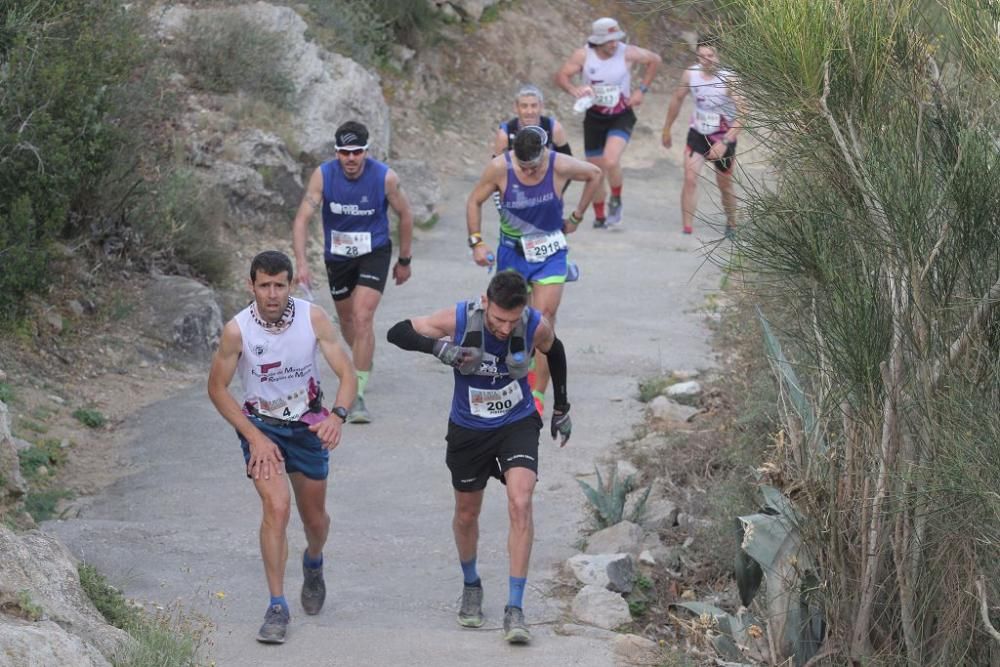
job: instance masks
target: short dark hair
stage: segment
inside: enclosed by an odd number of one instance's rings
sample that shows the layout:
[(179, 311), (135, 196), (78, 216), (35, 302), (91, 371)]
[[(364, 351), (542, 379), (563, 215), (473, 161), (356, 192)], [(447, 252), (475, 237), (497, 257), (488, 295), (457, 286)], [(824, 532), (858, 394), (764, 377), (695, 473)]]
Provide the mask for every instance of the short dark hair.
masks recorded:
[(357, 121), (351, 120), (340, 125), (335, 132), (335, 144), (338, 146), (363, 146), (368, 144), (369, 136), (369, 131), (365, 125)]
[(487, 297), (488, 301), (495, 304), (500, 308), (507, 310), (518, 308), (526, 305), (528, 300), (528, 286), (522, 275), (510, 270), (505, 270), (496, 274), (489, 283), (487, 290)]
[(516, 158), (522, 162), (532, 162), (538, 159), (544, 149), (545, 143), (543, 135), (533, 126), (528, 126), (518, 130), (513, 141), (513, 147)]
[(255, 282), (258, 270), (269, 275), (279, 275), (282, 271), (287, 272), (289, 282), (294, 278), (293, 266), (289, 257), (285, 254), (279, 251), (269, 250), (260, 253), (254, 257), (251, 263), (250, 274), (251, 282)]
[(696, 42), (695, 50), (702, 47), (707, 47), (718, 51), (719, 43), (719, 38), (714, 35), (701, 35)]

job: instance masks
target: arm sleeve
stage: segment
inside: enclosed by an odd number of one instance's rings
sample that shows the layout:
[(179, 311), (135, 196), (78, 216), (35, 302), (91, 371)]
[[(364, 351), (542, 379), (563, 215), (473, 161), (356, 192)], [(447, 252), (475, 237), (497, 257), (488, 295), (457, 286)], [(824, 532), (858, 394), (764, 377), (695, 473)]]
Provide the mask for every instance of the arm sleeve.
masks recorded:
[(554, 400), (554, 407), (557, 411), (568, 407), (567, 382), (567, 362), (564, 347), (560, 339), (554, 338), (549, 350), (546, 354), (553, 386)]
[(413, 327), (411, 320), (407, 319), (396, 323), (387, 333), (387, 341), (399, 347), (404, 350), (423, 352), (429, 354), (434, 354), (434, 349), (435, 339), (419, 334)]
[(571, 148), (568, 142), (558, 146), (554, 146), (554, 150), (559, 153), (565, 154), (569, 156), (572, 156)]

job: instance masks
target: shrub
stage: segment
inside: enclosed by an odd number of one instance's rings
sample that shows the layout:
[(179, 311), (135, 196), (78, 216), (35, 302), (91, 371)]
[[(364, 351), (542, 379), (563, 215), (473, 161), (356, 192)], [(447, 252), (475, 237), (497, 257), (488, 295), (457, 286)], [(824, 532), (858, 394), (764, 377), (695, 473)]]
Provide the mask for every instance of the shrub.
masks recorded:
[(194, 86), (206, 91), (224, 94), (243, 92), (281, 108), (292, 108), (295, 98), (295, 86), (288, 72), (290, 66), (285, 55), (287, 51), (286, 39), (283, 33), (272, 31), (249, 19), (236, 14), (212, 14), (208, 15), (196, 14), (189, 19), (174, 51), (181, 68), (190, 78)]
[(102, 428), (107, 422), (106, 418), (99, 410), (88, 408), (79, 408), (72, 413), (73, 417), (86, 426), (90, 428)]

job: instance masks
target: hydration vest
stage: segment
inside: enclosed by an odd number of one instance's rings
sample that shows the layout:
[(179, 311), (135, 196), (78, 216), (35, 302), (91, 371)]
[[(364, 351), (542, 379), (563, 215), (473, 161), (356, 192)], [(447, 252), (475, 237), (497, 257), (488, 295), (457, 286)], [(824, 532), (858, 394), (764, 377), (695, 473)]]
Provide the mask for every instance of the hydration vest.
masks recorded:
[[(473, 348), (477, 351), (471, 359), (458, 368), (459, 373), (469, 376), (478, 370), (484, 355), (485, 338), (484, 333), (484, 309), (479, 300), (466, 303), (466, 324), (464, 333), (460, 346)], [(529, 373), (530, 363), (526, 349), (526, 330), (530, 315), (529, 309), (525, 307), (519, 320), (508, 339), (508, 347), (505, 361), (508, 376), (516, 380), (524, 377)]]

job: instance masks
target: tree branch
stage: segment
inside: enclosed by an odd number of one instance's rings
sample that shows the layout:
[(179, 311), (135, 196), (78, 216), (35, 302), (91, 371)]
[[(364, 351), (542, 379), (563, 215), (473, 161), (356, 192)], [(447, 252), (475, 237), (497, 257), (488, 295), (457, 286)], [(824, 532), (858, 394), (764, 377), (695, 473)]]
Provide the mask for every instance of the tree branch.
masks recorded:
[(999, 644), (1000, 642), (1000, 633), (990, 620), (983, 575), (979, 575), (976, 580), (975, 584), (980, 602), (980, 610), (983, 621), (987, 631)]
[(1000, 301), (1000, 277), (980, 300), (961, 333), (949, 347), (947, 359), (938, 359), (934, 364), (932, 379), (932, 387), (936, 387), (945, 368), (954, 364), (966, 351), (975, 333), (980, 330), (987, 318), (991, 315), (993, 310)]

